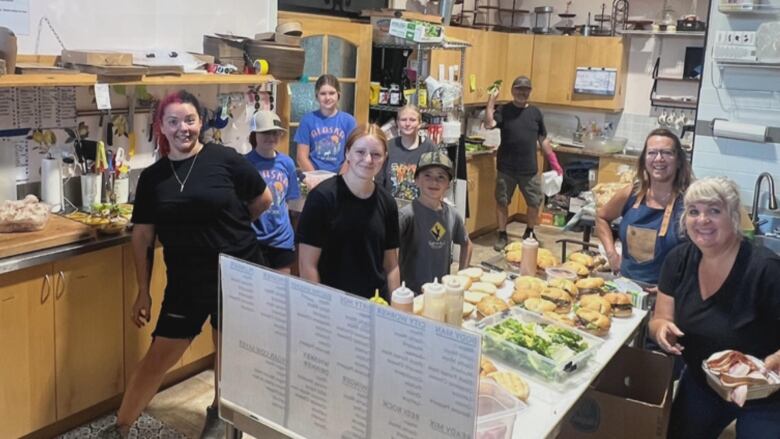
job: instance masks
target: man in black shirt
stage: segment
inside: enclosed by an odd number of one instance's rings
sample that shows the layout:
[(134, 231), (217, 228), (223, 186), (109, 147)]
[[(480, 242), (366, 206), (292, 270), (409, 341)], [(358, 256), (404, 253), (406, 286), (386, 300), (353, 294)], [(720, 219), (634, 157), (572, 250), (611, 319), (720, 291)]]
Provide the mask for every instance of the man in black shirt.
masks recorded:
[(507, 244), (506, 228), (508, 217), (508, 205), (514, 193), (515, 187), (519, 187), (527, 204), (527, 225), (523, 238), (531, 237), (536, 238), (533, 230), (539, 216), (539, 207), (543, 201), (540, 178), (537, 171), (536, 148), (541, 147), (552, 168), (562, 175), (562, 170), (548, 140), (542, 113), (538, 108), (527, 104), (531, 91), (531, 80), (524, 76), (519, 76), (512, 82), (512, 91), (513, 101), (496, 109), (495, 106), (498, 89), (490, 95), (487, 107), (485, 124), (488, 129), (498, 127), (501, 132), (501, 141), (497, 155), (497, 177), (495, 193), (497, 204), (498, 239), (494, 246), (496, 251), (502, 250)]

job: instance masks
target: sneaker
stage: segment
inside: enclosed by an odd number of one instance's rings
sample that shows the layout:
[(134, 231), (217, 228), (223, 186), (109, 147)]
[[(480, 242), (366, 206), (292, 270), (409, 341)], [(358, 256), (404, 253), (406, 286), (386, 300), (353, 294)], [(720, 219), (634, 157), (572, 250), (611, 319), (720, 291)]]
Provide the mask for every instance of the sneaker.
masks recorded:
[(118, 424), (113, 423), (104, 427), (98, 431), (95, 437), (97, 439), (124, 439), (128, 436), (123, 433)]
[(210, 406), (206, 408), (206, 417), (203, 428), (200, 435), (200, 439), (223, 439), (226, 434), (226, 423), (219, 417), (218, 408)]
[(500, 252), (507, 246), (508, 242), (508, 237), (506, 233), (503, 233), (499, 232), (498, 237), (494, 245), (494, 249), (495, 251)]

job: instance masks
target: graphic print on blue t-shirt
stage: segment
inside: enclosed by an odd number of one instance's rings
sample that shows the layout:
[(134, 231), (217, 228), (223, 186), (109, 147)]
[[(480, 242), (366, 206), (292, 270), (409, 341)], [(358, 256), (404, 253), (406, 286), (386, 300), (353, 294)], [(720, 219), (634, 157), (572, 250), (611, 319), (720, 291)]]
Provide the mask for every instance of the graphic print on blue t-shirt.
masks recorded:
[(316, 170), (325, 170), (333, 172), (338, 172), (344, 160), (344, 152), (346, 139), (356, 125), (355, 120), (350, 114), (340, 111), (334, 115), (326, 117), (319, 110), (306, 114), (302, 117), (294, 138), (295, 143), (309, 146), (309, 158)]
[(260, 171), (260, 173), (270, 190), (272, 195), (273, 202), (267, 211), (262, 214), (264, 215), (280, 217), (282, 213), (282, 206), (286, 209), (285, 200), (287, 189), (289, 186), (289, 180), (286, 173), (274, 168)]
[(340, 160), (341, 145), (345, 142), (346, 135), (340, 127), (334, 126), (332, 127), (317, 127), (311, 130), (309, 135), (313, 142), (314, 146), (311, 153), (317, 159), (321, 161), (334, 163)]
[(289, 216), (287, 201), (300, 198), (297, 178), (293, 161), (289, 156), (278, 152), (273, 159), (264, 158), (253, 150), (245, 156), (256, 168), (270, 190), (273, 200), (272, 204), (252, 225), (258, 240), (266, 246), (291, 250), (294, 249), (294, 235)]

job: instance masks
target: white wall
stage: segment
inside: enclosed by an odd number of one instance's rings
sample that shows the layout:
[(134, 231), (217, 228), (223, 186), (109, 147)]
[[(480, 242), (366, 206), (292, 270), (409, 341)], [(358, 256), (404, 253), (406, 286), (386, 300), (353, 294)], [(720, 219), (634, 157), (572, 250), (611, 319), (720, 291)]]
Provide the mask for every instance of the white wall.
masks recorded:
[[(112, 1), (100, 0), (30, 0), (30, 35), (18, 35), (19, 53), (34, 53), (39, 20), (43, 17), (47, 17), (68, 49), (120, 49), (173, 48), (190, 51), (202, 51), (202, 35), (216, 32), (252, 36), (256, 33), (270, 31), (276, 27), (277, 0), (134, 0)], [(60, 53), (60, 45), (45, 24), (40, 39), (40, 54)]]
[[(706, 51), (704, 74), (698, 113), (698, 121), (710, 121), (716, 117), (738, 122), (775, 126), (780, 126), (780, 69), (728, 69), (720, 70), (710, 56), (714, 39), (714, 32), (718, 30), (756, 30), (762, 21), (777, 20), (777, 16), (738, 16), (721, 14), (714, 4), (709, 25), (711, 33)], [(723, 175), (733, 178), (740, 186), (743, 204), (748, 205), (752, 203), (754, 183), (758, 174), (763, 171), (771, 172), (776, 179), (780, 179), (780, 144), (763, 144), (725, 139), (718, 139), (697, 135), (693, 158), (693, 166), (697, 177)], [(771, 0), (771, 4), (780, 5), (780, 0)]]

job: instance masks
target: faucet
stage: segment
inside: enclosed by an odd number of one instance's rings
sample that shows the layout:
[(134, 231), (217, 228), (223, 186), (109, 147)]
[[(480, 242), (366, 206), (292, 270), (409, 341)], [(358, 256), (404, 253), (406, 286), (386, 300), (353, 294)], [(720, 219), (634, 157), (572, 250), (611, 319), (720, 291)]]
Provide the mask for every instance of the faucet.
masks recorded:
[(753, 202), (751, 214), (751, 219), (755, 230), (758, 235), (758, 227), (759, 223), (758, 216), (758, 206), (762, 180), (766, 178), (769, 183), (769, 199), (768, 208), (771, 210), (777, 210), (777, 198), (776, 200), (774, 181), (772, 175), (768, 172), (763, 172), (758, 177), (755, 184)]
[(577, 142), (581, 142), (582, 140), (583, 132), (583, 128), (580, 117), (576, 115), (573, 115), (577, 122), (577, 125), (575, 130), (572, 136), (572, 140)]

